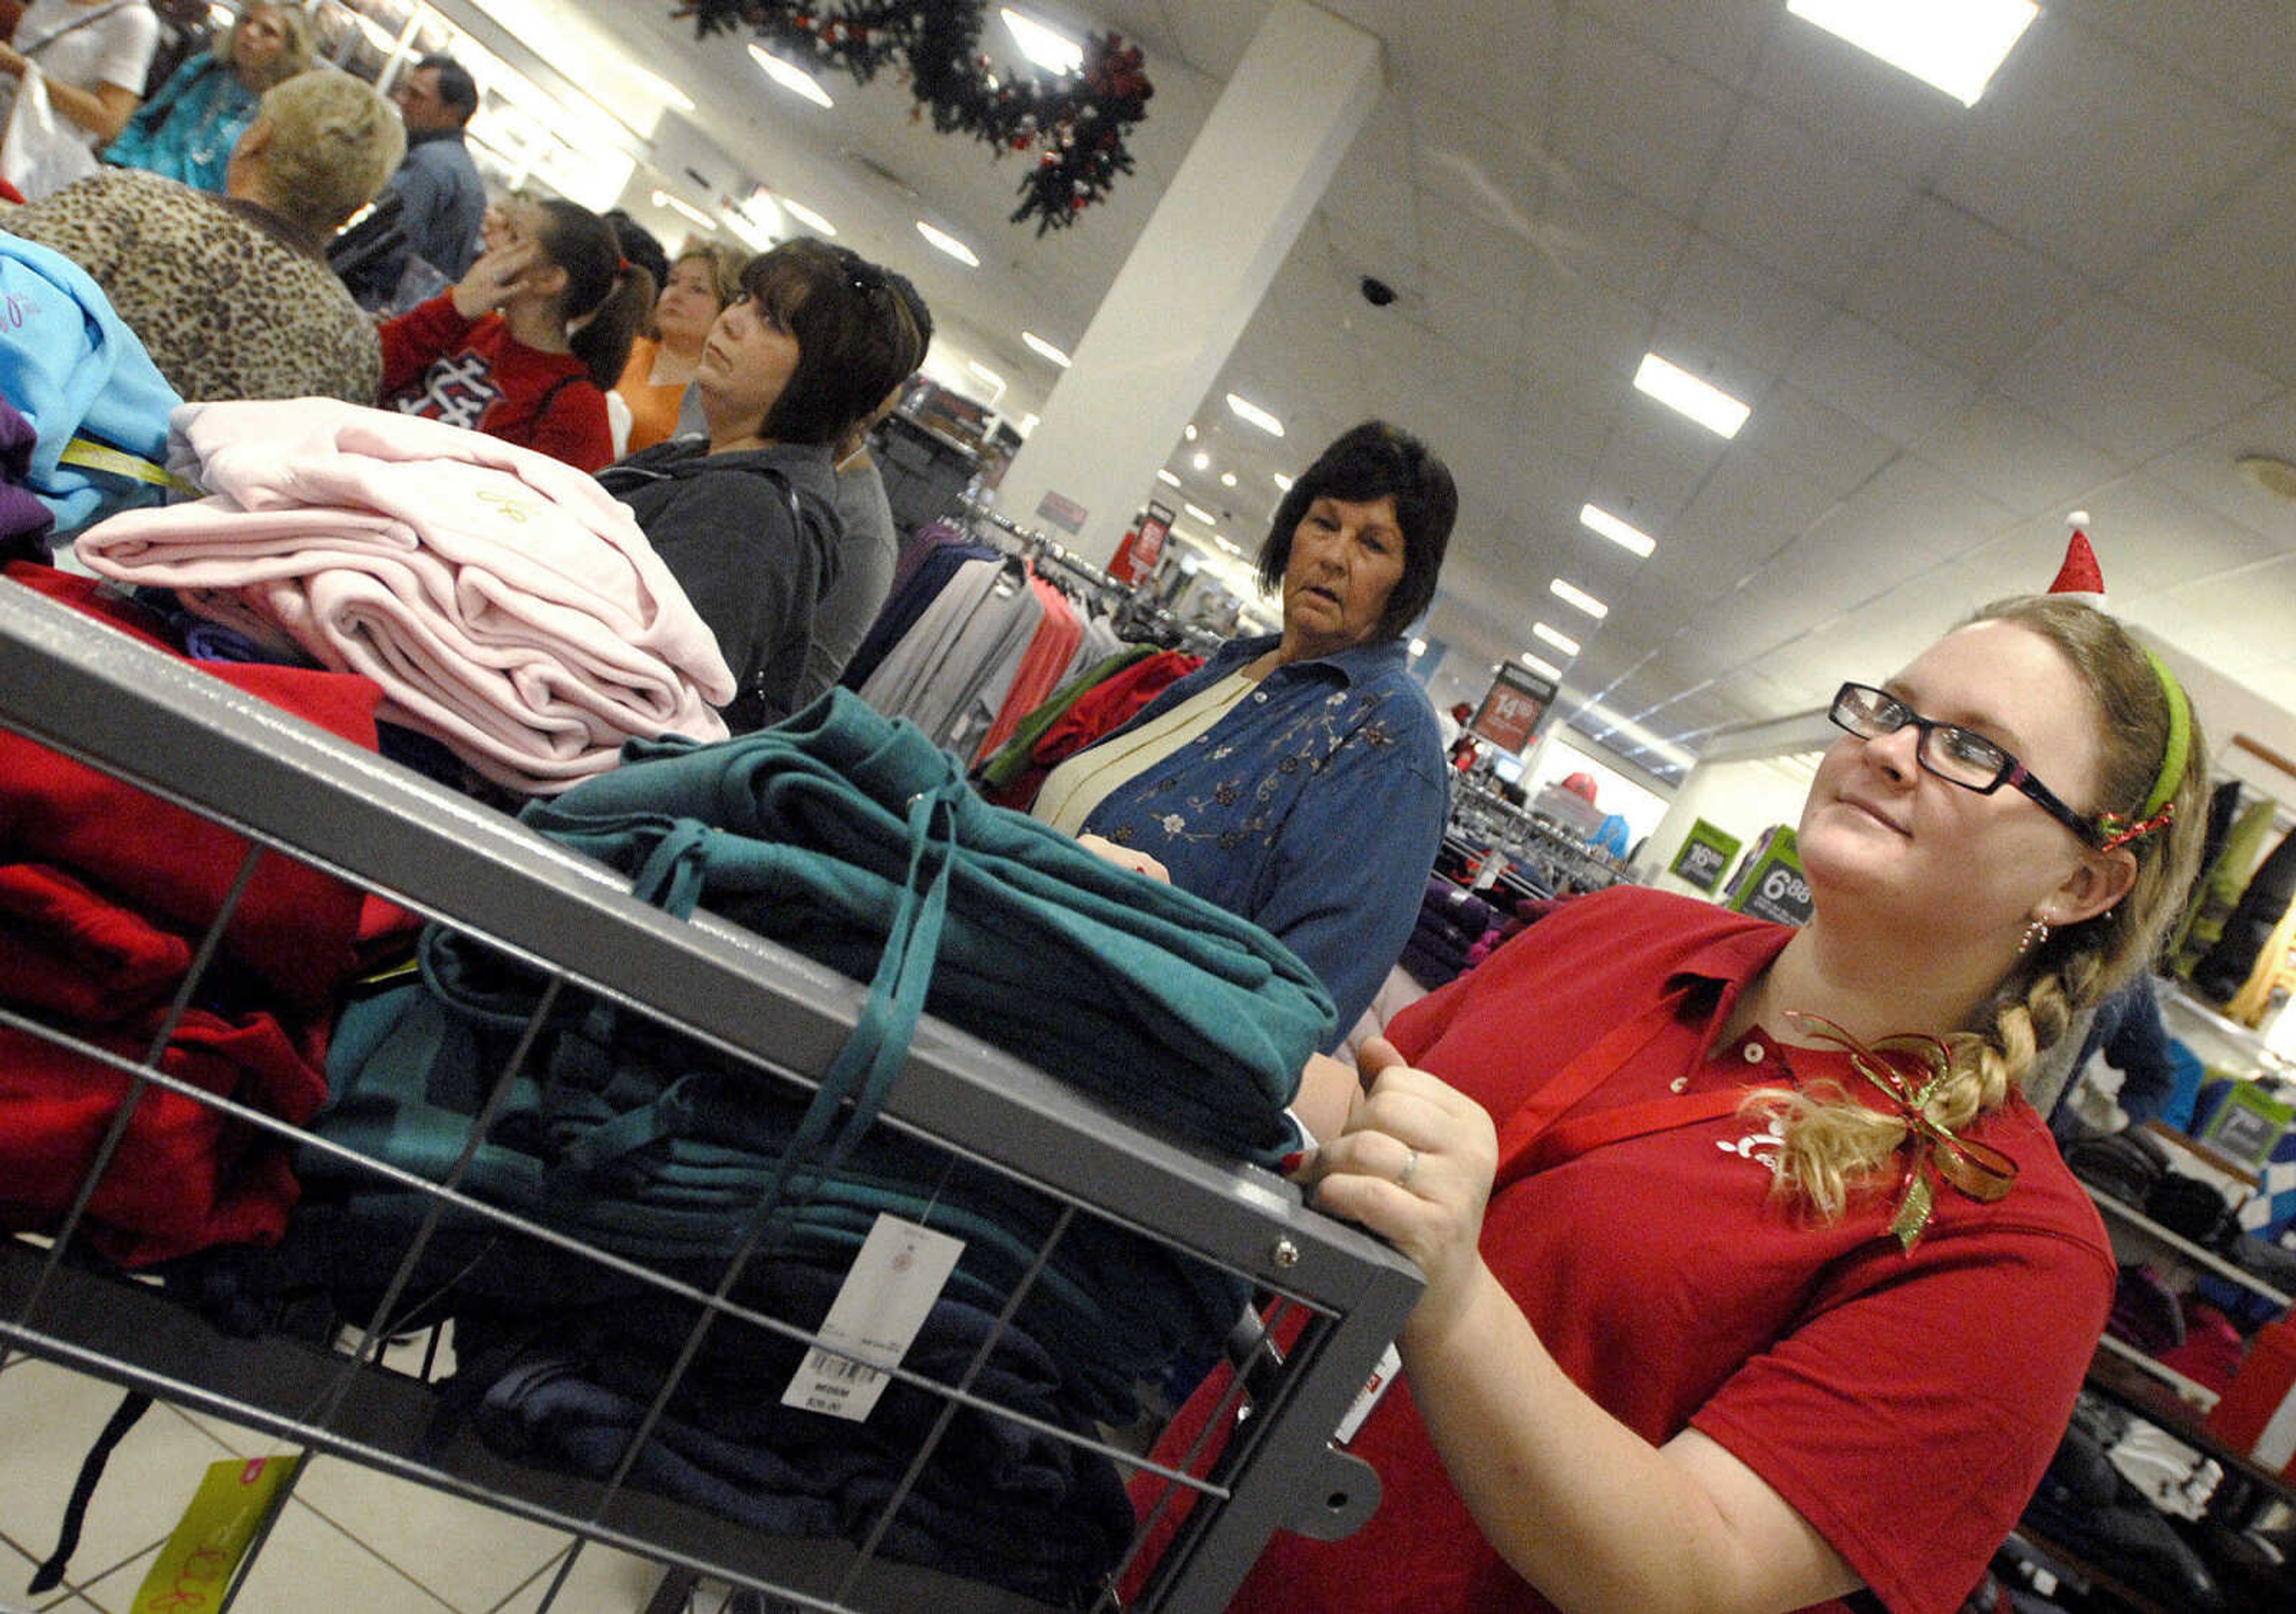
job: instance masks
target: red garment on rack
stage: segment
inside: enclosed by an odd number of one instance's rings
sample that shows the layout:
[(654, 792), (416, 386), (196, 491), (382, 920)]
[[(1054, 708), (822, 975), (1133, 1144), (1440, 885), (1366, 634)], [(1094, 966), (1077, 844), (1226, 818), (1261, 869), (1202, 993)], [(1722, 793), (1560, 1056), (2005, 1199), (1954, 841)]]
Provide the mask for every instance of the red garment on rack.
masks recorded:
[[(177, 1257), (221, 1242), (277, 1242), (299, 1192), (283, 1141), (198, 1101), (153, 1084), (143, 1093), (118, 1150), (87, 1207), (86, 1230), (95, 1249), (131, 1267)], [(12, 1229), (48, 1229), (71, 1200), (130, 1083), (126, 1073), (12, 1027), (0, 1028), (0, 1223)], [(231, 1020), (194, 1008), (187, 1011), (158, 1062), (166, 1074), (300, 1124), (310, 1119), (325, 1096), (322, 1047), (316, 1033), (297, 1038), (267, 1012)], [(132, 1062), (143, 1059), (157, 1029), (158, 1013), (125, 1030), (79, 1030), (81, 1038)]]
[(192, 943), (116, 905), (67, 871), (39, 864), (0, 864), (0, 996), (13, 1005), (90, 1025), (112, 1023), (137, 1017), (168, 1002), (193, 961)]
[[(214, 919), (250, 844), (245, 838), (10, 731), (0, 730), (0, 861), (36, 863), (68, 869), (165, 928), (195, 937)], [(274, 853), (261, 859), (226, 938), (224, 957), (258, 977), (283, 1013), (321, 1015), (353, 968), (364, 895), (350, 885)], [(190, 661), (176, 660), (371, 751), (376, 748), (375, 714), (382, 691), (364, 676), (265, 664)], [(6, 566), (6, 578), (103, 621), (138, 641), (174, 656), (152, 615), (87, 578), (27, 561)]]
[(976, 766), (985, 761), (1009, 741), (1021, 719), (1052, 694), (1075, 655), (1084, 635), (1083, 626), (1070, 601), (1059, 589), (1031, 572), (1031, 586), (1046, 612), (1023, 656), (994, 722), (972, 758)]
[(1078, 697), (1063, 716), (1051, 725), (1030, 754), (1030, 766), (1004, 788), (983, 792), (988, 799), (997, 805), (1025, 811), (1030, 807), (1046, 775), (1058, 764), (1122, 725), (1166, 688), (1202, 666), (1201, 659), (1184, 651), (1166, 651), (1131, 664)]

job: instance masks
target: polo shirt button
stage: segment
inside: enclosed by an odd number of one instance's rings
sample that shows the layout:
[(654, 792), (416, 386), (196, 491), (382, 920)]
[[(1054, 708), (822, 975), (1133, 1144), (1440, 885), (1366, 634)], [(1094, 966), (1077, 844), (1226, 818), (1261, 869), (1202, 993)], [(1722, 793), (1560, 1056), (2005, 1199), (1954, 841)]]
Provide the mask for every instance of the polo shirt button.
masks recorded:
[(1254, 692), (1252, 698), (1256, 703), (1263, 703), (1267, 700), (1267, 696), (1265, 691)]
[(1743, 1059), (1750, 1064), (1759, 1064), (1765, 1059), (1765, 1049), (1759, 1042), (1750, 1041), (1743, 1046)]
[(1686, 1074), (1675, 1078), (1669, 1083), (1670, 1091), (1678, 1094), (1686, 1092), (1691, 1079)]

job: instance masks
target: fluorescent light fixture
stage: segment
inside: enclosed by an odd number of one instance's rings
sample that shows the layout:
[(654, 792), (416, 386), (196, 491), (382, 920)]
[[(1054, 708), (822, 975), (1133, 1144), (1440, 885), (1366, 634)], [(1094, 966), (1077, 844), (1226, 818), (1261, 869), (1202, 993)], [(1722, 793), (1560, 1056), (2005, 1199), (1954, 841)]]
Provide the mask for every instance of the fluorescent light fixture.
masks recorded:
[(1289, 493), (1294, 484), (1294, 479), (1283, 473), (1277, 472), (1272, 474), (1272, 479), (1279, 490)]
[(1167, 469), (1159, 468), (1156, 473), (1157, 479), (1173, 487), (1178, 487), (1183, 485), (1180, 479)]
[(1201, 471), (1208, 470), (1210, 463), (1209, 453), (1200, 451), (1192, 457), (1192, 465), (1195, 470)]
[(1230, 391), (1225, 397), (1229, 409), (1239, 417), (1260, 430), (1279, 438), (1284, 437), (1284, 428), (1281, 421), (1269, 412)]
[(751, 58), (767, 75), (779, 85), (823, 109), (832, 109), (835, 102), (817, 81), (801, 69), (767, 50), (759, 45), (751, 42), (747, 48)]
[(653, 205), (676, 212), (691, 221), (699, 228), (715, 231), (719, 221), (709, 214), (667, 191), (656, 187), (651, 193)]
[(971, 267), (978, 267), (980, 261), (973, 251), (961, 241), (925, 221), (918, 220), (916, 225), (918, 232), (927, 242), (938, 250)]
[(1655, 541), (1639, 529), (1591, 504), (1582, 506), (1579, 517), (1582, 523), (1598, 534), (1640, 557), (1648, 558), (1654, 550)]
[(782, 232), (782, 212), (773, 198), (761, 187), (757, 187), (745, 199), (731, 203), (726, 209), (723, 222), (756, 251), (768, 250), (777, 243)]
[(1220, 477), (1220, 481), (1223, 486), (1232, 487), (1237, 485), (1237, 478), (1234, 472), (1223, 472)]
[(1579, 653), (1581, 647), (1578, 642), (1542, 621), (1535, 622), (1532, 631), (1534, 635), (1568, 656), (1575, 656)]
[(1197, 429), (1192, 422), (1184, 425), (1184, 439), (1192, 443), (1197, 439), (1199, 434)]
[(1024, 330), (1021, 334), (1024, 344), (1039, 356), (1062, 370), (1070, 368), (1072, 362), (1070, 356), (1056, 346), (1033, 332)]
[(1981, 97), (1992, 75), (2038, 12), (2034, 0), (1791, 0), (1787, 10), (1972, 106)]
[(1084, 45), (1045, 24), (1008, 7), (1000, 8), (1000, 15), (1025, 58), (1055, 73), (1073, 74), (1081, 70)]
[(1520, 653), (1520, 660), (1528, 669), (1559, 684), (1562, 678), (1561, 670), (1557, 667), (1529, 651)]
[(1414, 637), (1409, 642), (1408, 653), (1414, 659), (1423, 657), (1427, 652), (1429, 647), (1426, 640), (1423, 637)]
[(1184, 511), (1191, 518), (1209, 528), (1216, 526), (1218, 519), (1215, 515), (1190, 503), (1184, 503)]
[(1609, 608), (1606, 603), (1559, 577), (1550, 582), (1550, 593), (1578, 610), (1598, 619), (1607, 617)]
[(779, 204), (785, 214), (817, 234), (826, 238), (833, 238), (838, 233), (834, 226), (824, 217), (801, 204), (785, 197), (779, 199)]
[(1040, 416), (1033, 412), (1024, 413), (1018, 428), (1020, 434), (1024, 439), (1028, 438), (1040, 422)]
[(1240, 548), (1230, 541), (1216, 533), (1214, 533), (1214, 541), (1221, 550), (1229, 555), (1240, 558), (1242, 553)]
[(1608, 733), (1623, 738), (1629, 745), (1657, 756), (1673, 766), (1685, 768), (1697, 763), (1698, 756), (1675, 744), (1644, 726), (1591, 700), (1574, 717), (1588, 717), (1603, 726)]
[(1724, 438), (1734, 438), (1751, 413), (1749, 406), (1654, 354), (1646, 352), (1634, 379), (1635, 387)]
[(688, 113), (697, 111), (696, 104), (683, 90), (624, 58), (615, 62), (615, 71), (656, 99)]
[(967, 365), (968, 371), (985, 384), (1001, 389), (1006, 385), (1004, 379), (999, 374), (976, 360), (968, 360)]

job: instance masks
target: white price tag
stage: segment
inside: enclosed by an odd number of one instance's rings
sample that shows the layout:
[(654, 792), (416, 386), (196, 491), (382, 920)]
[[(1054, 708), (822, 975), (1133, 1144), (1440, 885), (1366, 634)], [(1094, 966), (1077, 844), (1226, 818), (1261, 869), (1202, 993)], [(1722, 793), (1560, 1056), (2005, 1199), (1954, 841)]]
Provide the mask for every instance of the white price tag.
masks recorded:
[(1352, 1439), (1401, 1371), (1402, 1365), (1397, 1348), (1391, 1341), (1384, 1349), (1370, 1377), (1341, 1421), (1335, 1434), (1336, 1442), (1344, 1445)]
[(859, 1421), (871, 1413), (888, 1381), (882, 1369), (898, 1365), (931, 1312), (964, 1248), (964, 1241), (881, 1212), (818, 1332), (823, 1344), (811, 1348), (782, 1397), (782, 1404)]

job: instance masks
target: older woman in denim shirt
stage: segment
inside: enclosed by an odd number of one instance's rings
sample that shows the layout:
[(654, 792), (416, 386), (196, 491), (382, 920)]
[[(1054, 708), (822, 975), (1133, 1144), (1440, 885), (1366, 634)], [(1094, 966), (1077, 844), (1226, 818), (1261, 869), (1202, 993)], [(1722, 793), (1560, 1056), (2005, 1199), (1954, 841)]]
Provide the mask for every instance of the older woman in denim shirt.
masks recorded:
[(1052, 772), (1037, 796), (1034, 816), (1080, 837), (1104, 855), (1252, 920), (1287, 944), (1332, 992), (1342, 1036), (1369, 1005), (1410, 933), (1448, 810), (1446, 772), (1437, 717), (1409, 671), (1402, 635), (1431, 602), (1457, 506), (1453, 479), (1440, 460), (1414, 437), (1374, 421), (1344, 433), (1288, 491), (1259, 558), (1262, 584), (1282, 591), (1283, 632), (1233, 642), (1119, 728)]

